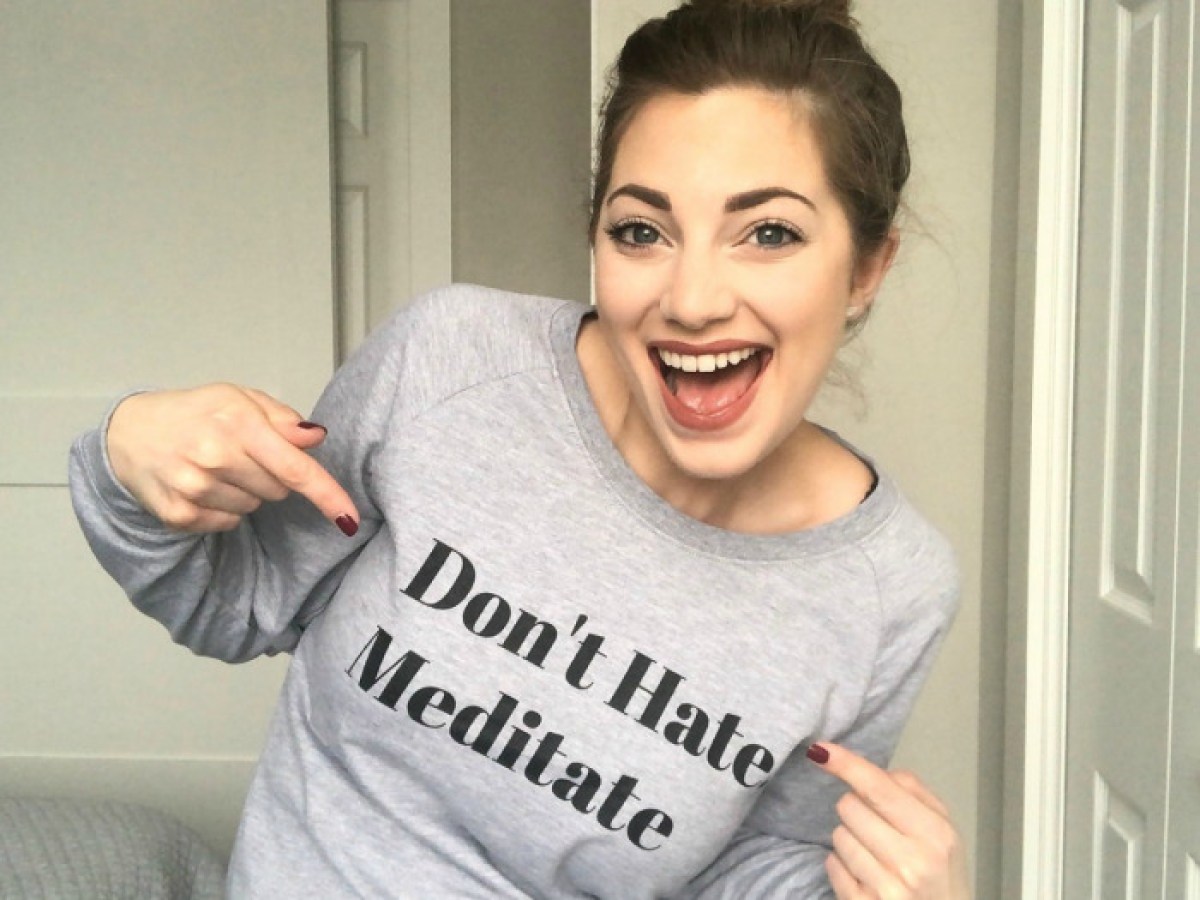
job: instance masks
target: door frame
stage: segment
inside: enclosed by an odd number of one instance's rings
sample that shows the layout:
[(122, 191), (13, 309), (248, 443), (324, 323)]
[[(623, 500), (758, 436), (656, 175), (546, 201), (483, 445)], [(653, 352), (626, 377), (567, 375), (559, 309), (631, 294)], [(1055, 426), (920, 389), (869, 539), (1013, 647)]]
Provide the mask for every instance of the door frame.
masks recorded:
[(452, 283), (451, 29), (450, 4), (444, 0), (410, 0), (409, 35), (408, 49), (411, 79), (409, 93), (410, 129), (410, 248), (409, 271), (414, 294)]
[(1015, 445), (1011, 562), (1012, 607), (1024, 619), (1014, 623), (1025, 638), (1023, 716), (1023, 777), (1019, 878), (1021, 896), (1027, 900), (1062, 896), (1067, 720), (1068, 618), (1076, 295), (1079, 231), (1082, 118), (1084, 4), (1075, 0), (1041, 0), (1025, 3), (1025, 77), (1034, 79), (1024, 96), (1023, 126), (1036, 129), (1036, 141), (1025, 142), (1021, 207), (1033, 218), (1030, 260), (1022, 276), (1018, 310), (1017, 358), (1014, 367), (1014, 435), (1028, 435), (1027, 446)]

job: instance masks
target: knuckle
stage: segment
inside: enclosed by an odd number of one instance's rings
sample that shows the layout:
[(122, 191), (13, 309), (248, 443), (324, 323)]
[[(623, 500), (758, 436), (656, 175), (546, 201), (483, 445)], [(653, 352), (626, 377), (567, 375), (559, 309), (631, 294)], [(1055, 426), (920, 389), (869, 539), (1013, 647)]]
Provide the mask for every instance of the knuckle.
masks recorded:
[(198, 438), (191, 449), (190, 457), (197, 467), (208, 470), (216, 470), (222, 468), (226, 463), (229, 457), (228, 440), (211, 432)]
[(176, 530), (187, 531), (194, 529), (200, 519), (200, 510), (188, 500), (181, 497), (167, 501), (156, 513), (161, 521), (169, 527)]
[(255, 512), (262, 504), (262, 500), (257, 497), (250, 496), (244, 503), (242, 503), (238, 511), (241, 515), (245, 515)]
[(212, 527), (213, 531), (226, 532), (234, 530), (240, 524), (240, 517), (230, 514), (223, 514), (213, 522)]
[(844, 819), (852, 808), (854, 801), (854, 795), (850, 793), (846, 793), (835, 803), (835, 808), (839, 816)]
[(261, 495), (264, 500), (276, 502), (283, 500), (289, 495), (290, 491), (286, 486), (277, 481), (272, 481), (263, 486), (261, 490)]
[(934, 841), (934, 850), (940, 863), (947, 863), (960, 851), (960, 839), (958, 833), (947, 824), (938, 828)]
[(302, 484), (308, 477), (310, 471), (307, 456), (290, 457), (279, 462), (275, 469), (275, 475), (282, 484), (294, 488)]
[(180, 468), (172, 477), (170, 486), (190, 504), (199, 500), (209, 492), (214, 484), (211, 476), (201, 469), (190, 466)]

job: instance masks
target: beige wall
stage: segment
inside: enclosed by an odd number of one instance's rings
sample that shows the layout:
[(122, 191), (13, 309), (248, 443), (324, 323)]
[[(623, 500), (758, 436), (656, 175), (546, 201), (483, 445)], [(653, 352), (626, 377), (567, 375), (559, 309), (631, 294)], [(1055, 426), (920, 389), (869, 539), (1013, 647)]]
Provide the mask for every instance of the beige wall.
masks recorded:
[(865, 402), (858, 413), (835, 393), (827, 397), (833, 423), (887, 466), (919, 506), (946, 532), (957, 550), (965, 579), (961, 612), (901, 743), (895, 764), (916, 770), (947, 800), (970, 847), (979, 898), (999, 897), (1003, 790), (1004, 674), (1010, 397), (1015, 253), (1020, 28), (1018, 5), (1004, 0), (964, 3), (959, 0), (917, 0), (901, 5), (865, 0), (857, 7), (868, 38), (903, 90), (914, 164), (908, 200), (913, 212), (901, 256), (860, 344), (848, 357), (859, 361)]
[(453, 0), (452, 9), (453, 279), (525, 292), (586, 299), (589, 291), (589, 251), (586, 239), (590, 128), (589, 10), (587, 3), (537, 0)]

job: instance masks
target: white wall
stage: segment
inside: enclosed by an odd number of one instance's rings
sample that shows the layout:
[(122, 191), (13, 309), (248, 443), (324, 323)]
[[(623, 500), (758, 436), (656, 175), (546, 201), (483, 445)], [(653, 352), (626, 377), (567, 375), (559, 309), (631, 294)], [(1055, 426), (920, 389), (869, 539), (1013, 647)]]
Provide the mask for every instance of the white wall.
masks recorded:
[(113, 398), (133, 385), (183, 386), (221, 379), (259, 386), (301, 408), (311, 405), (333, 370), (333, 343), (328, 71), (325, 0), (211, 0), (203, 4), (132, 0), (102, 4), (8, 0), (0, 9), (0, 255), (0, 415), (6, 426), (0, 449), (0, 596), (0, 795), (63, 795), (119, 798), (159, 806), (194, 826), (219, 850), (228, 848), (283, 671), (281, 659), (232, 668), (176, 648), (160, 625), (136, 613), (91, 556), (71, 510), (65, 486), (69, 440), (97, 422)]

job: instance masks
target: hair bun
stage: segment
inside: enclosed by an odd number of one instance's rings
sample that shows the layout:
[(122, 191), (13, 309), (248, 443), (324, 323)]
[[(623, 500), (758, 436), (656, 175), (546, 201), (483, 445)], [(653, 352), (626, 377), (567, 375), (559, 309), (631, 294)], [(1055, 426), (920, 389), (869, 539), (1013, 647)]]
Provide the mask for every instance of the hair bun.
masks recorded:
[(730, 10), (743, 9), (786, 12), (807, 12), (822, 20), (834, 22), (850, 27), (856, 27), (851, 10), (853, 0), (689, 0), (687, 5), (700, 9), (719, 9)]

